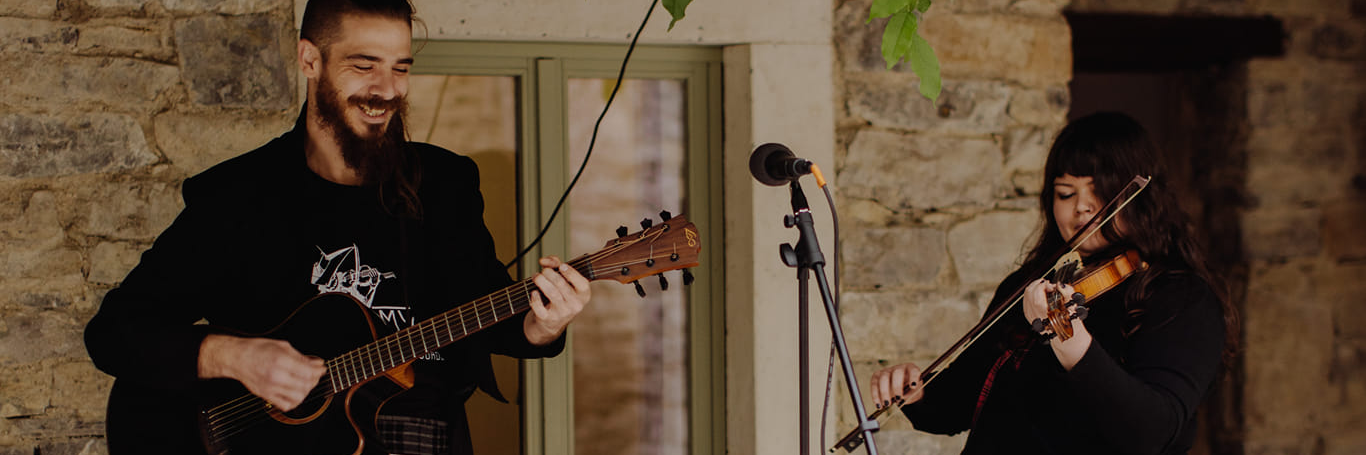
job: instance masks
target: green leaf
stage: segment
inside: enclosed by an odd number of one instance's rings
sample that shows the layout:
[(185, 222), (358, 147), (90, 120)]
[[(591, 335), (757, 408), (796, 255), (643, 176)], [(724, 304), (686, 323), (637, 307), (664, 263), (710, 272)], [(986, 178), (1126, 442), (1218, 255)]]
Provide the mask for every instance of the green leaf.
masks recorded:
[(942, 83), (939, 63), (933, 49), (924, 38), (917, 34), (913, 36), (909, 59), (913, 71), (920, 79), (919, 91), (924, 96), (937, 104), (937, 99), (942, 89)]
[(927, 11), (931, 5), (932, 0), (920, 0), (916, 8), (919, 12), (923, 13)]
[(918, 0), (874, 0), (870, 8), (869, 23), (873, 19), (887, 17), (902, 11), (910, 10)]
[(685, 11), (691, 0), (663, 0), (663, 4), (666, 9), (672, 16), (672, 20), (669, 25), (668, 29), (670, 32), (677, 22), (685, 17)]
[(889, 70), (911, 51), (912, 38), (916, 36), (917, 21), (910, 11), (903, 11), (892, 16), (888, 22), (882, 38), (881, 52)]

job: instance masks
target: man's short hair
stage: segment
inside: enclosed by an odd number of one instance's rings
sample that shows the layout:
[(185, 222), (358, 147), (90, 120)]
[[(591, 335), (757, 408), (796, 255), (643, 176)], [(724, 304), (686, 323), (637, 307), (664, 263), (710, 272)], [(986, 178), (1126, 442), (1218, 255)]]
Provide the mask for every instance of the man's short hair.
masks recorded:
[(299, 38), (308, 40), (321, 49), (325, 59), (328, 47), (338, 38), (342, 18), (347, 15), (372, 16), (402, 20), (411, 28), (415, 16), (414, 9), (409, 0), (310, 0), (305, 7)]

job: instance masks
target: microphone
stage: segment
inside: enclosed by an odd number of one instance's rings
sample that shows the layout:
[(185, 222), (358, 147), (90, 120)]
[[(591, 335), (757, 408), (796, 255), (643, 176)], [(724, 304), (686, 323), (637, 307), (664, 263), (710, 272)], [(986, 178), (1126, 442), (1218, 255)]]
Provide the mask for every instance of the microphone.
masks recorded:
[(813, 164), (809, 161), (796, 157), (792, 151), (782, 144), (774, 143), (766, 143), (756, 148), (750, 157), (750, 170), (755, 179), (764, 185), (773, 186), (780, 186), (797, 179), (801, 176), (812, 173)]

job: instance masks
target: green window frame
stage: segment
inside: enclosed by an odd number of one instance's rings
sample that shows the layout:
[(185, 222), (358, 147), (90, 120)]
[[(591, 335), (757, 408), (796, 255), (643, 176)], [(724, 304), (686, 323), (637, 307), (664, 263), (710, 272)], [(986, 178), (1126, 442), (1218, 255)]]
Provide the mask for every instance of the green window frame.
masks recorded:
[[(624, 76), (628, 78), (683, 80), (686, 100), (688, 206), (681, 209), (703, 234), (701, 265), (691, 271), (698, 278), (691, 291), (689, 303), (689, 431), (691, 453), (699, 455), (725, 452), (724, 291), (723, 244), (721, 48), (688, 46), (636, 46)], [(616, 78), (626, 50), (625, 45), (444, 41), (415, 42), (416, 56), (413, 74), (514, 76), (518, 87), (519, 147), (518, 168), (520, 237), (523, 243), (535, 237), (580, 163), (569, 161), (566, 84), (569, 78)], [(527, 455), (572, 454), (574, 450), (573, 364), (572, 357), (572, 326), (565, 353), (553, 359), (522, 360), (522, 452)], [(537, 247), (527, 257), (553, 254), (569, 258), (583, 252), (568, 252), (567, 206)]]

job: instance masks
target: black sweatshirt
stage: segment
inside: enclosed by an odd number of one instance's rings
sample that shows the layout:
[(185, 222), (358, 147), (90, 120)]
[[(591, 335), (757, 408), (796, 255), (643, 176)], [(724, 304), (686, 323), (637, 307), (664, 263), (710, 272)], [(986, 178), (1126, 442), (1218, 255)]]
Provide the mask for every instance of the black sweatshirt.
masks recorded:
[[(227, 161), (185, 181), (182, 190), (186, 206), (118, 287), (110, 291), (85, 331), (86, 347), (97, 368), (116, 377), (109, 421), (111, 449), (140, 437), (179, 432), (113, 415), (115, 407), (146, 401), (127, 398), (159, 392), (192, 397), (196, 391), (199, 346), (211, 329), (195, 322), (203, 319), (216, 328), (251, 334), (267, 333), (307, 300), (323, 292), (346, 292), (368, 307), (382, 336), (513, 283), (494, 253), (492, 238), (484, 224), (477, 168), (472, 160), (428, 144), (410, 143), (407, 149), (423, 166), (419, 193), (425, 217), (420, 221), (401, 221), (382, 210), (374, 188), (339, 186), (314, 174), (305, 164), (303, 116), (293, 130), (253, 151)], [(385, 412), (442, 418), (452, 424), (454, 446), (469, 445), (463, 403), (476, 385), (500, 400), (489, 359), (490, 352), (521, 358), (556, 356), (564, 347), (564, 337), (547, 346), (532, 346), (522, 332), (522, 314), (439, 350), (440, 360), (418, 360), (418, 386), (386, 405)], [(157, 413), (154, 402), (144, 412)]]
[[(1037, 341), (1022, 349), (1017, 340), (1035, 339), (1017, 303), (990, 332), (929, 383), (921, 400), (902, 409), (917, 429), (936, 434), (952, 434), (971, 429), (963, 454), (1185, 454), (1195, 438), (1197, 408), (1219, 373), (1224, 345), (1224, 326), (1220, 304), (1206, 283), (1190, 274), (1168, 274), (1154, 279), (1148, 299), (1133, 307), (1146, 310), (1130, 316), (1123, 297), (1134, 282), (1133, 277), (1090, 302), (1090, 316), (1083, 322), (1094, 338), (1087, 352), (1071, 371), (1064, 370), (1047, 342)], [(994, 308), (1027, 279), (1017, 270), (999, 286), (990, 308)], [(1002, 362), (979, 412), (978, 402), (989, 372), (1009, 346), (1015, 346), (1016, 357)], [(1123, 336), (1126, 327), (1139, 327), (1129, 337)]]

